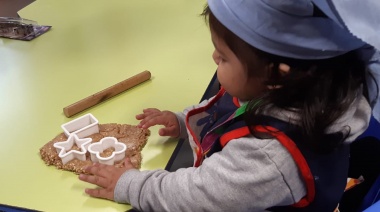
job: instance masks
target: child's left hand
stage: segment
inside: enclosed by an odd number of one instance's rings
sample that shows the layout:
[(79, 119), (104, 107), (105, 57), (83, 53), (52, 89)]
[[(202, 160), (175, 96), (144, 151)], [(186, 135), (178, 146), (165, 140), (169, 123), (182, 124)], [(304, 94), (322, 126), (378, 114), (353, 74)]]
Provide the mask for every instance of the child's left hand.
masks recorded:
[(89, 195), (93, 197), (114, 200), (114, 191), (118, 180), (121, 176), (126, 171), (134, 168), (129, 158), (126, 158), (124, 162), (124, 167), (120, 168), (114, 166), (96, 163), (92, 165), (85, 168), (86, 173), (90, 174), (80, 174), (79, 179), (86, 182), (99, 186), (101, 188), (90, 189), (86, 189), (85, 192)]

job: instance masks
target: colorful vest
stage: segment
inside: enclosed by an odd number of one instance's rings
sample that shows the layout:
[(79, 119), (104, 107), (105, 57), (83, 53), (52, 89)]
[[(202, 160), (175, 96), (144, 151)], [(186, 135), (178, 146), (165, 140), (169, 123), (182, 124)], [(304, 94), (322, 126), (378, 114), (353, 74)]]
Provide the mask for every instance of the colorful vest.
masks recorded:
[[(339, 148), (328, 154), (319, 154), (312, 151), (305, 143), (301, 135), (299, 127), (271, 117), (265, 117), (267, 123), (253, 127), (256, 131), (270, 134), (280, 142), (289, 152), (296, 163), (303, 177), (307, 190), (307, 195), (298, 202), (290, 206), (274, 207), (267, 209), (273, 211), (334, 211), (338, 204), (346, 186), (349, 161), (349, 146), (342, 144)], [(241, 117), (242, 110), (237, 99), (232, 97), (222, 89), (221, 89), (215, 97), (205, 106), (189, 111), (186, 117), (186, 125), (189, 136), (190, 144), (193, 150), (194, 160), (194, 167), (200, 166), (204, 159), (221, 150), (230, 140), (250, 135), (250, 130)], [(341, 139), (344, 137), (339, 133), (326, 135), (326, 138), (333, 139)]]

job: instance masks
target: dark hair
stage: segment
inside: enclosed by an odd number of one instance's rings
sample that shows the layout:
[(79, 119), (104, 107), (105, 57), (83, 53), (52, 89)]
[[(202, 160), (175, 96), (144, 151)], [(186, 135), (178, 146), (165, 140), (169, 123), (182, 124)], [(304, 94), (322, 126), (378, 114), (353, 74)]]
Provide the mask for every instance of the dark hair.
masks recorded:
[[(343, 140), (338, 141), (325, 139), (326, 129), (343, 114), (347, 110), (358, 95), (361, 86), (364, 81), (364, 74), (365, 66), (354, 51), (330, 59), (307, 60), (288, 58), (267, 53), (252, 46), (241, 39), (219, 22), (207, 6), (202, 14), (208, 21), (210, 28), (217, 36), (223, 40), (245, 66), (248, 77), (262, 78), (263, 86), (277, 86), (277, 89), (266, 89), (262, 96), (250, 101), (246, 110), (244, 119), (248, 126), (254, 126), (266, 122), (262, 115), (263, 111), (274, 107), (286, 110), (297, 112), (300, 116), (300, 123), (302, 132), (310, 146), (315, 150), (325, 152), (333, 149), (340, 144)], [(282, 62), (290, 66), (290, 70), (288, 74), (281, 74), (279, 70), (279, 66)], [(350, 129), (346, 126), (342, 126), (341, 134), (347, 136)], [(261, 137), (255, 132), (251, 127), (251, 133), (257, 137)]]

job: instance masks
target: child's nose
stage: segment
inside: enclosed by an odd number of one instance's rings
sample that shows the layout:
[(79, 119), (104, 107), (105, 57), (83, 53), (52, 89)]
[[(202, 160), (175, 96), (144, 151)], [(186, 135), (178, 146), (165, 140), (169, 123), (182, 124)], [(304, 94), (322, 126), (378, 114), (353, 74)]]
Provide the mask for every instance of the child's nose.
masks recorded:
[(220, 61), (220, 57), (219, 54), (215, 51), (217, 50), (215, 50), (212, 55), (214, 61), (218, 66)]

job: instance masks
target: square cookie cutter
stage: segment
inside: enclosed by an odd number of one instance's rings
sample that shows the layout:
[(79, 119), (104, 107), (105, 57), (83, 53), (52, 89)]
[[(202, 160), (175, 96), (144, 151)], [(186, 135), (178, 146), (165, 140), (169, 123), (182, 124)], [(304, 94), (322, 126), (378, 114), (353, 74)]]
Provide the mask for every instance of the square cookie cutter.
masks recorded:
[(99, 128), (98, 124), (99, 124), (98, 120), (90, 113), (85, 115), (66, 123), (62, 125), (61, 126), (66, 136), (68, 137), (72, 134), (76, 134), (79, 138), (83, 138), (96, 133), (99, 133)]

